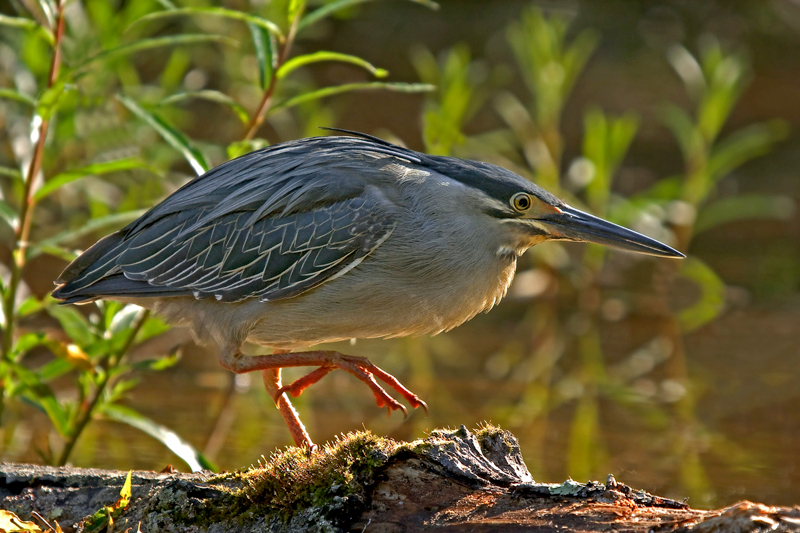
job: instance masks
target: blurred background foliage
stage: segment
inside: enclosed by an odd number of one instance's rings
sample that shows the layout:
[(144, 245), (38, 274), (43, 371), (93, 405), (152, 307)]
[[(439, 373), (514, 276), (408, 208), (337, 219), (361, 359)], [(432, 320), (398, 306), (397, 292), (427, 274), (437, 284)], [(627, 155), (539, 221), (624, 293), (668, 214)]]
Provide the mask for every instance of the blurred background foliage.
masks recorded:
[(683, 262), (658, 260), (575, 244), (543, 243), (523, 257), (508, 297), (497, 309), (448, 334), (430, 338), (361, 341), (332, 347), (356, 355), (367, 355), (429, 402), (431, 416), (384, 417), (362, 385), (343, 373), (334, 373), (296, 400), (300, 412), (317, 441), (364, 425), (375, 432), (409, 440), (434, 427), (492, 421), (516, 433), (533, 476), (544, 481), (599, 479), (612, 472), (620, 480), (703, 507), (747, 498), (786, 505), (800, 501), (800, 352), (800, 267), (797, 148), (800, 7), (790, 0), (691, 3), (476, 1), (251, 0), (203, 1), (14, 0), (0, 8), (0, 260), (2, 264), (2, 326), (0, 460), (119, 468), (239, 468), (291, 440), (258, 381), (221, 370), (214, 352), (193, 345), (185, 330), (171, 330), (138, 308), (107, 302), (77, 308), (56, 306), (47, 293), (67, 260), (208, 168), (263, 145), (324, 133), (320, 125), (355, 129), (426, 151), (493, 162), (525, 176), (576, 206), (670, 243), (689, 255)]

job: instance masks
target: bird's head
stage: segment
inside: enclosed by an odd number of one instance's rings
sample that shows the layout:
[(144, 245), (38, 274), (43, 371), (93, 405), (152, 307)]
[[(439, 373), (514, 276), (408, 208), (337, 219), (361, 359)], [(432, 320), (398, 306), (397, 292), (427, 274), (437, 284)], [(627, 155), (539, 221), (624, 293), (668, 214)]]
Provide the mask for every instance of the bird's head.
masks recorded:
[(526, 179), (501, 167), (483, 162), (425, 154), (406, 149), (369, 135), (336, 128), (324, 128), (351, 134), (361, 139), (340, 138), (347, 148), (367, 148), (371, 151), (394, 156), (401, 170), (398, 174), (406, 176), (411, 167), (427, 172), (432, 171), (465, 185), (450, 199), (457, 203), (456, 210), (471, 217), (476, 209), (487, 215), (498, 224), (504, 243), (498, 253), (522, 253), (533, 245), (549, 240), (565, 240), (600, 244), (632, 252), (664, 257), (681, 258), (686, 256), (669, 246), (647, 236), (571, 207), (557, 197)]
[(547, 240), (563, 240), (595, 243), (633, 252), (663, 257), (682, 258), (684, 254), (652, 238), (574, 208), (530, 181), (500, 167), (480, 162), (441, 157), (432, 157), (428, 164), (439, 172), (456, 179), (466, 185), (475, 205), (495, 220), (509, 237), (508, 252), (521, 253), (529, 247)]
[(516, 230), (527, 241), (522, 245), (526, 248), (546, 240), (563, 240), (595, 243), (633, 252), (657, 256), (679, 258), (686, 257), (682, 253), (652, 238), (579, 210), (568, 205), (550, 194), (536, 194), (543, 191), (534, 185), (507, 197), (493, 198), (495, 206), (493, 215)]

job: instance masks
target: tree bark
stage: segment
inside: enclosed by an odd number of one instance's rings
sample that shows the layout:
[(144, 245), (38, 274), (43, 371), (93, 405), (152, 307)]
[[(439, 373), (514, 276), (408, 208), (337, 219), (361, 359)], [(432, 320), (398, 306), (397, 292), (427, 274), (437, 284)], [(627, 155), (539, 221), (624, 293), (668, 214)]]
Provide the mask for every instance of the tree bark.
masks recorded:
[[(88, 530), (160, 532), (363, 531), (398, 532), (445, 528), (449, 531), (544, 531), (715, 532), (800, 531), (800, 507), (770, 507), (743, 501), (726, 509), (707, 511), (690, 509), (685, 503), (652, 495), (617, 482), (612, 476), (602, 482), (548, 484), (535, 482), (525, 466), (516, 441), (510, 433), (489, 426), (472, 433), (462, 426), (459, 430), (436, 430), (429, 438), (411, 443), (397, 443), (365, 433), (352, 434), (311, 453), (295, 449), (274, 455), (268, 463), (253, 471), (228, 474), (133, 472), (131, 501), (112, 513), (113, 524), (85, 519), (117, 501), (128, 472), (15, 464), (0, 464), (0, 509), (15, 513), (21, 520), (31, 520), (35, 511), (54, 528), (56, 521), (65, 532)], [(42, 531), (49, 528), (39, 521)]]

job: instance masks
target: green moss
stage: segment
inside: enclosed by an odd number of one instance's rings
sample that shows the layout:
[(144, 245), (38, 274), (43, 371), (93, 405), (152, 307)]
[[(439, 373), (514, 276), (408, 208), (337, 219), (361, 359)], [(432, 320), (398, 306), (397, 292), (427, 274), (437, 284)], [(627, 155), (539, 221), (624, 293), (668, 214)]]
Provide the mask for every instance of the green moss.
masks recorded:
[[(287, 523), (291, 520), (303, 523), (331, 524), (334, 529), (365, 508), (369, 503), (369, 493), (377, 481), (379, 471), (392, 460), (410, 456), (428, 456), (432, 449), (453, 443), (453, 438), (466, 429), (441, 429), (432, 431), (427, 438), (410, 442), (399, 442), (364, 431), (342, 435), (312, 451), (291, 446), (275, 452), (260, 462), (259, 466), (245, 471), (221, 475), (208, 481), (210, 486), (229, 493), (222, 503), (218, 498), (213, 504), (193, 509), (191, 519), (195, 523), (212, 523), (232, 520), (246, 522), (254, 516), (266, 517), (270, 523)], [(483, 424), (473, 432), (483, 447), (486, 442), (500, 440), (510, 449), (515, 444), (510, 434), (491, 424)]]
[(345, 504), (348, 499), (362, 500), (366, 498), (366, 488), (372, 485), (376, 470), (386, 464), (400, 445), (391, 439), (378, 437), (368, 432), (356, 432), (341, 436), (311, 452), (307, 450), (293, 447), (274, 453), (257, 468), (235, 475), (243, 486), (235, 495), (245, 498), (254, 505), (262, 509), (270, 509), (286, 514), (312, 507), (322, 507), (334, 503)]
[(475, 435), (485, 452), (486, 450), (486, 444), (489, 440), (495, 442), (499, 440), (503, 443), (505, 453), (509, 453), (515, 448), (519, 446), (516, 440), (510, 432), (488, 422), (482, 422), (474, 432)]
[(502, 437), (505, 442), (509, 437), (513, 438), (510, 433), (495, 425), (489, 422), (482, 422), (474, 432), (474, 434), (479, 441), (483, 441), (487, 438), (498, 437)]

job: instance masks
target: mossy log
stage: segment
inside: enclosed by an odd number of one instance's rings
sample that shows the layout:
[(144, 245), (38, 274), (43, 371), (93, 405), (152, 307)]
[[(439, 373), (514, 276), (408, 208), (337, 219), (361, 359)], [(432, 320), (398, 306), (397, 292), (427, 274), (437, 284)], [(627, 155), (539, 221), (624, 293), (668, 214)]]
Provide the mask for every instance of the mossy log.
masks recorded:
[(514, 436), (490, 425), (470, 433), (464, 426), (457, 430), (436, 430), (426, 439), (404, 444), (363, 432), (349, 434), (312, 452), (291, 448), (274, 454), (256, 469), (228, 474), (133, 472), (130, 501), (118, 502), (127, 474), (123, 472), (10, 464), (0, 464), (0, 509), (26, 520), (34, 520), (43, 532), (57, 523), (65, 532), (72, 531), (215, 532), (307, 531), (368, 531), (395, 532), (445, 528), (449, 531), (542, 531), (715, 532), (800, 531), (800, 508), (773, 507), (745, 502), (717, 511), (692, 510), (685, 503), (652, 495), (617, 482), (610, 475), (606, 482), (547, 484), (534, 482), (525, 465)]

